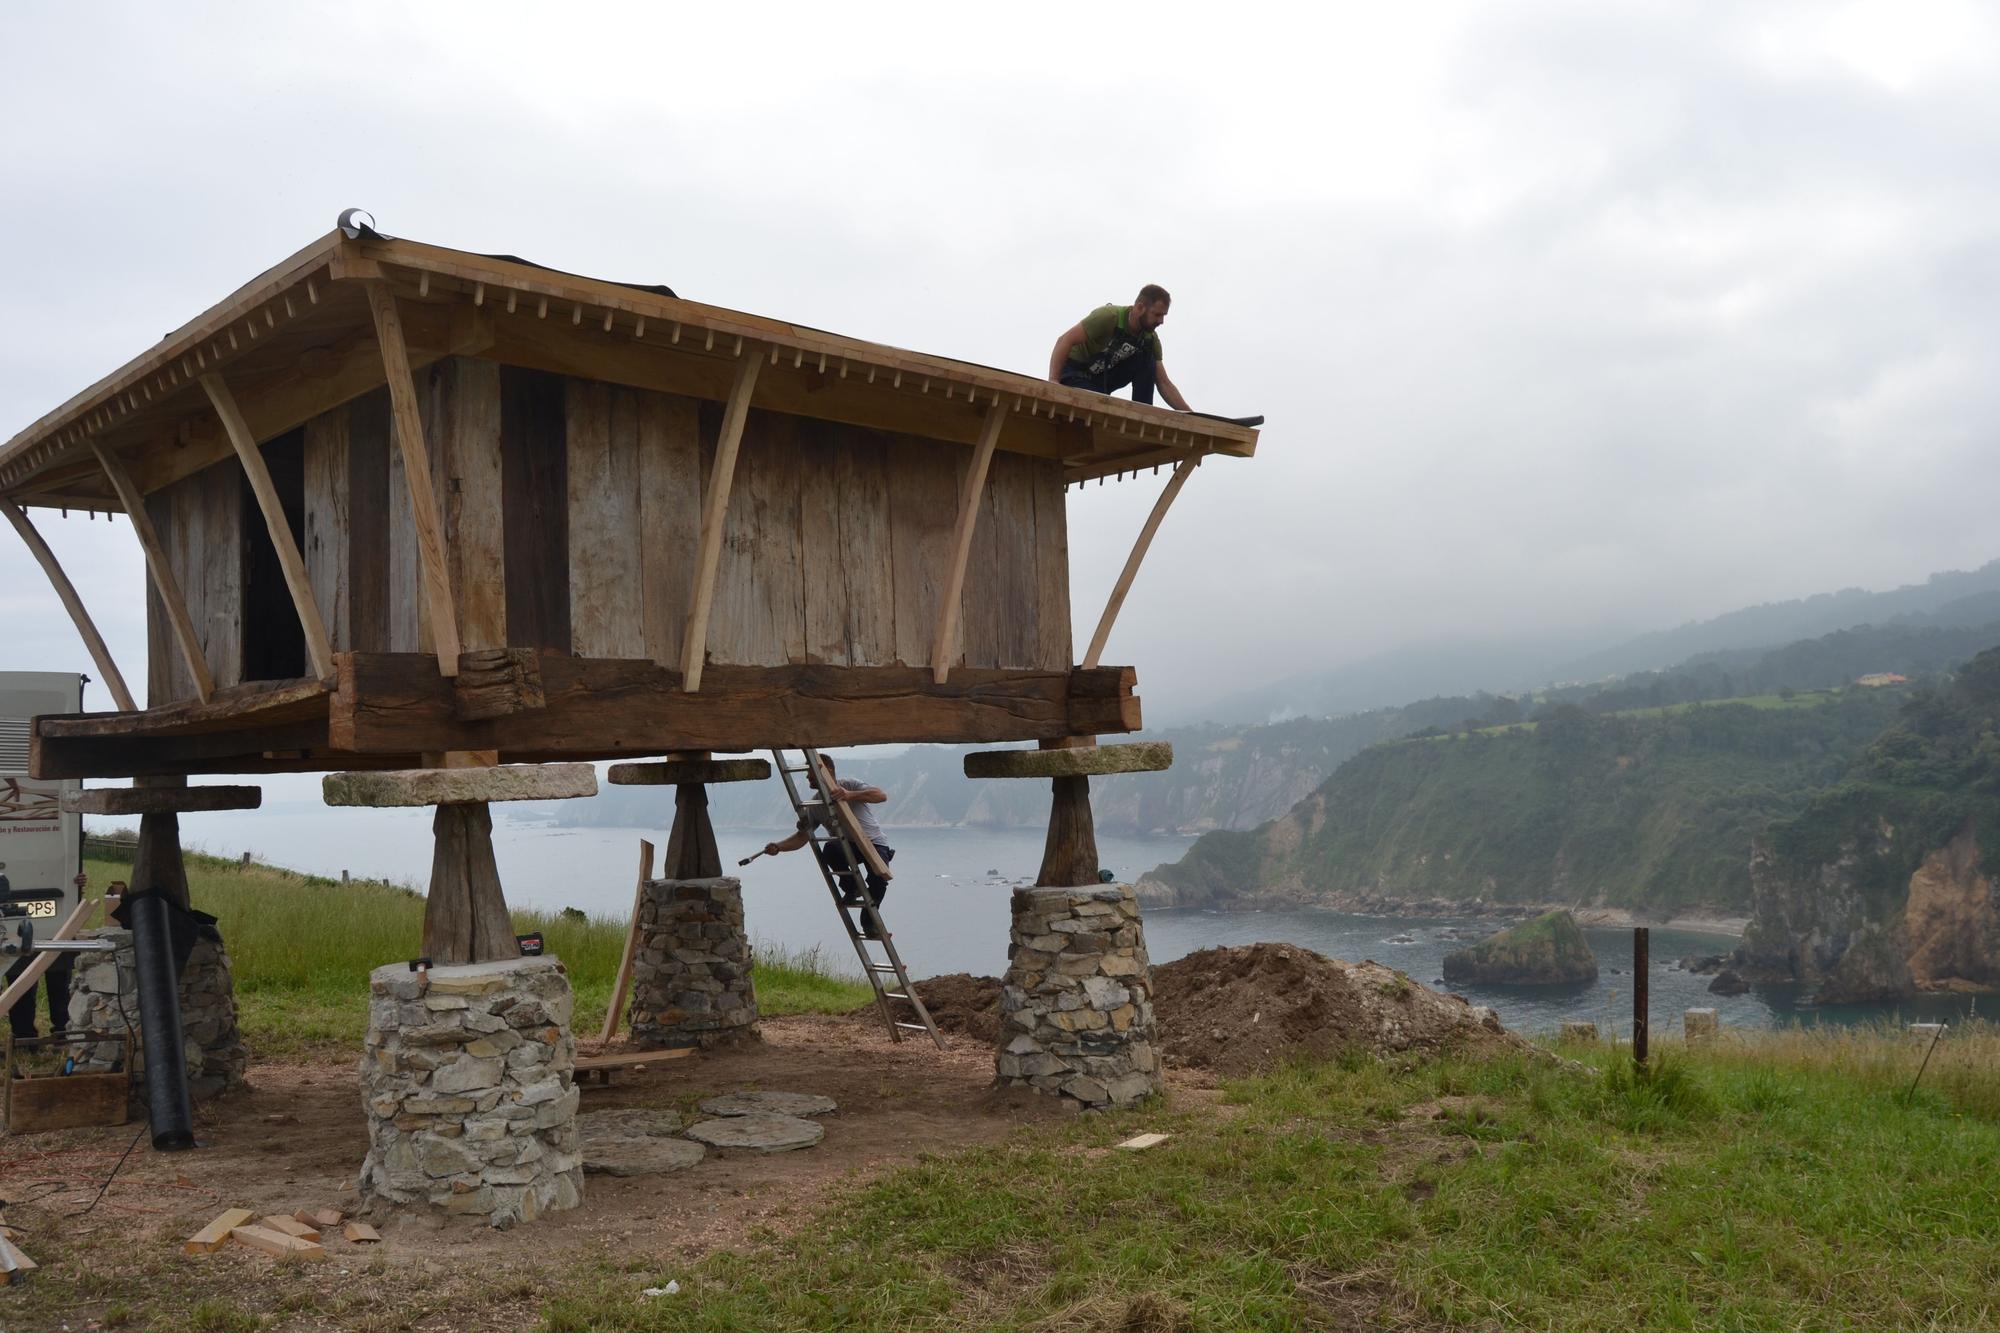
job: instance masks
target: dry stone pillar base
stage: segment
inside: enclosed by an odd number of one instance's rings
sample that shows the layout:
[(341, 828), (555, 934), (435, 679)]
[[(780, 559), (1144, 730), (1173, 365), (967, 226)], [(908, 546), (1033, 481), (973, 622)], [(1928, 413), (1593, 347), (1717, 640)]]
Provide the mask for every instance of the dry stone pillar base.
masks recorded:
[(639, 939), (634, 961), (630, 1027), (633, 1042), (647, 1048), (698, 1046), (709, 1048), (753, 1035), (757, 1012), (750, 947), (745, 929), (740, 880), (734, 877), (651, 880), (643, 886), (639, 909)]
[[(230, 960), (219, 935), (200, 932), (180, 977), (179, 994), (188, 1085), (194, 1101), (208, 1100), (245, 1085), (249, 1054), (240, 1036)], [(134, 1024), (140, 1023), (136, 965), (131, 932), (118, 927), (83, 931), (83, 938), (112, 940), (112, 954), (80, 954), (72, 974), (67, 1023), (71, 1031), (126, 1032), (128, 1014)], [(77, 1073), (109, 1072), (125, 1054), (123, 1043), (89, 1043), (79, 1054)], [(139, 1028), (132, 1028), (133, 1098), (143, 1102), (145, 1093), (143, 1044)]]
[(371, 975), (370, 1025), (360, 1074), (371, 1145), (359, 1181), (365, 1208), (377, 1215), (426, 1212), (476, 1220), (503, 1229), (582, 1202), (583, 1172), (577, 1134), (571, 985), (561, 961), (548, 955), (411, 971), (404, 962), (377, 968)]
[(995, 1068), (1001, 1085), (1024, 1084), (1092, 1108), (1129, 1105), (1163, 1090), (1155, 1043), (1149, 964), (1138, 905), (1128, 885), (1102, 885), (1067, 888), (1036, 887), (1013, 892), (1010, 959), (1001, 994), (1001, 1034)]

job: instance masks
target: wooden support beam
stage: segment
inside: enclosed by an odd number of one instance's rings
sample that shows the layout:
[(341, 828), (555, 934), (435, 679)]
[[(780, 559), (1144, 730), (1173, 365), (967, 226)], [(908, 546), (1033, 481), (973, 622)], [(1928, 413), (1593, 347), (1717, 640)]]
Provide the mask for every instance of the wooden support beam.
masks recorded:
[(480, 720), (544, 707), (538, 652), (532, 649), (498, 648), (465, 651), (460, 656), (460, 671), (455, 683), (456, 715), (465, 720)]
[(484, 801), (438, 805), (434, 819), (434, 856), (423, 929), (423, 951), (437, 966), (510, 959), (521, 956), (500, 883), (492, 844), (490, 809)]
[(1097, 884), (1099, 868), (1088, 776), (1079, 775), (1053, 778), (1052, 803), (1043, 859), (1036, 883), (1036, 887), (1071, 887)]
[(1139, 730), (1141, 717), (1130, 668), (1100, 668), (1093, 672), (961, 669), (943, 687), (933, 683), (929, 668), (801, 666), (774, 668), (720, 666), (709, 669), (710, 687), (697, 698), (680, 689), (678, 676), (647, 661), (603, 661), (557, 657), (542, 659), (546, 708), (478, 722), (457, 719), (450, 685), (424, 669), (421, 655), (339, 654), (340, 670), (329, 719), (329, 742), (335, 749), (366, 753), (495, 749), (509, 755), (560, 753), (598, 757), (680, 750), (741, 751), (805, 744), (822, 747), (893, 742), (1038, 740)]
[(988, 407), (980, 436), (962, 479), (951, 561), (941, 595), (938, 624), (931, 656), (934, 682), (944, 684), (958, 650), (958, 631), (964, 578), (988, 470), (1006, 412), (997, 402)]
[(84, 641), (87, 650), (121, 711), (134, 712), (137, 707), (101, 636), (84, 608), (74, 587), (48, 547), (20, 507), (8, 500), (0, 500), (0, 506), (45, 573)]
[(214, 693), (214, 678), (181, 592), (142, 496), (128, 472), (113, 454), (92, 438), (88, 444), (127, 515), (140, 542), (149, 571), (194, 684), (198, 700), (206, 703)]
[(676, 786), (674, 815), (670, 828), (662, 877), (672, 879), (701, 879), (718, 877), (724, 874), (719, 849), (708, 812), (708, 799), (705, 785), (695, 782)]
[(1114, 623), (1150, 545), (1168, 509), (1201, 459), (1202, 455), (1192, 455), (1179, 462), (1150, 514), (1111, 593), (1082, 663), (1085, 668), (1093, 667), (1098, 663)]
[(651, 842), (641, 838), (639, 845), (640, 853), (633, 910), (621, 958), (599, 1040), (601, 1046), (612, 1040), (623, 1017), (623, 1011), (629, 990), (633, 963), (637, 948), (645, 884), (652, 876), (655, 849)]
[(721, 427), (708, 485), (703, 495), (703, 511), (694, 581), (694, 599), (687, 618), (683, 639), (682, 686), (689, 694), (699, 690), (705, 658), (707, 633), (720, 557), (723, 534), (737, 454), (763, 358), (759, 347), (753, 345), (739, 361)]
[(404, 465), (404, 476), (414, 516), (423, 592), (440, 674), (449, 678), (458, 674), (461, 646), (445, 548), (443, 522), (434, 492), (410, 356), (394, 296), (385, 282), (371, 280), (364, 282), (376, 330), (391, 400), (394, 430)]
[(1168, 770), (1173, 763), (1173, 748), (1170, 742), (1141, 742), (1082, 748), (1054, 748), (973, 752), (963, 757), (963, 771), (968, 778), (1048, 778), (1105, 775)]
[(307, 651), (315, 674), (324, 677), (334, 669), (332, 644), (301, 555), (259, 447), (225, 381), (216, 373), (205, 374), (199, 378), (240, 460), (255, 495), (303, 629)]
[(771, 768), (768, 760), (753, 758), (715, 760), (704, 759), (670, 759), (658, 762), (627, 763), (613, 764), (608, 771), (607, 778), (612, 785), (680, 785), (769, 780)]

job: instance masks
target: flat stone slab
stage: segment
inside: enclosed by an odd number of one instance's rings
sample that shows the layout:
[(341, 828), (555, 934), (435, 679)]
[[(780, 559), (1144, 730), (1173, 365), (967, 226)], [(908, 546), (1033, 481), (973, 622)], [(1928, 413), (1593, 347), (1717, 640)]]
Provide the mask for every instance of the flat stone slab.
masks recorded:
[(97, 815), (140, 815), (162, 813), (176, 813), (260, 808), (261, 788), (256, 786), (206, 785), (182, 787), (101, 787), (78, 791), (61, 797), (61, 808), (66, 812)]
[(821, 1095), (781, 1091), (755, 1091), (728, 1094), (706, 1099), (699, 1104), (700, 1110), (714, 1117), (736, 1117), (760, 1113), (767, 1113), (785, 1116), (805, 1117), (829, 1114), (837, 1109), (837, 1103), (832, 1099)]
[(618, 763), (608, 768), (608, 781), (614, 785), (683, 785), (767, 780), (772, 775), (769, 760), (755, 758), (717, 760), (676, 760)]
[(1168, 770), (1173, 764), (1173, 748), (1170, 742), (1139, 742), (1083, 748), (984, 751), (967, 754), (962, 763), (967, 778), (1048, 778), (1104, 775)]
[(329, 806), (385, 807), (576, 798), (594, 796), (598, 790), (594, 766), (585, 762), (441, 769), (394, 770), (330, 773), (323, 778), (323, 800)]
[(690, 1168), (705, 1158), (706, 1149), (699, 1143), (675, 1136), (681, 1127), (681, 1117), (672, 1111), (649, 1108), (623, 1108), (579, 1114), (576, 1119), (584, 1169), (588, 1173), (625, 1176), (669, 1173)]
[(818, 1144), (824, 1136), (823, 1127), (816, 1122), (789, 1115), (758, 1112), (699, 1122), (686, 1131), (688, 1137), (714, 1147), (765, 1152), (777, 1152), (810, 1147)]

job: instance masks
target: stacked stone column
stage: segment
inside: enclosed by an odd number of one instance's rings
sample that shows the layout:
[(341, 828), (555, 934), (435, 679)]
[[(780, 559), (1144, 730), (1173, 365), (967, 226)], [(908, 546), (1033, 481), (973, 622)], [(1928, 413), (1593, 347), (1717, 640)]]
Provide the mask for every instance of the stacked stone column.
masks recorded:
[[(716, 759), (704, 751), (673, 754), (663, 761), (612, 765), (608, 775), (612, 784), (675, 787), (674, 814), (665, 854), (664, 877), (643, 882), (636, 902), (631, 975), (630, 1033), (634, 1043), (645, 1048), (716, 1047), (753, 1035), (757, 1012), (740, 880), (723, 876), (720, 855), (709, 816), (706, 785), (715, 782), (760, 781), (770, 778), (770, 763), (761, 759)], [(614, 1010), (624, 991), (614, 992)]]
[(1093, 1107), (1127, 1105), (1161, 1091), (1151, 996), (1150, 972), (1138, 905), (1128, 885), (1107, 885), (1096, 888), (1029, 888), (1013, 893), (1009, 964), (1001, 994), (1001, 1034), (996, 1069), (1000, 1083), (1025, 1085)]
[[(521, 957), (505, 903), (491, 841), (490, 801), (563, 799), (596, 794), (595, 770), (588, 764), (500, 766), (469, 764), (430, 769), (329, 774), (322, 785), (330, 806), (436, 806), (434, 856), (420, 959), (388, 964), (371, 973), (370, 1022), (360, 1074), (371, 1145), (359, 1179), (364, 1208), (377, 1215), (426, 1212), (506, 1228), (582, 1202), (583, 1176), (577, 1143), (571, 987), (563, 964), (554, 956)], [(461, 765), (465, 756), (445, 755), (448, 765)]]
[(740, 881), (732, 876), (689, 880), (651, 880), (642, 887), (630, 1019), (632, 1040), (643, 1047), (721, 1046), (752, 1034), (757, 1016), (751, 952), (746, 932)]
[[(130, 787), (100, 787), (71, 792), (63, 798), (64, 810), (89, 815), (141, 817), (128, 894), (157, 893), (177, 911), (192, 913), (197, 924), (195, 942), (178, 976), (178, 1008), (188, 1097), (199, 1102), (245, 1085), (249, 1053), (240, 1035), (229, 956), (212, 917), (193, 911), (177, 824), (181, 814), (259, 808), (262, 790), (254, 786), (212, 785), (189, 787), (184, 777), (138, 777)], [(137, 966), (132, 931), (117, 926), (84, 931), (83, 938), (111, 941), (112, 952), (81, 955), (71, 975), (67, 1025), (71, 1032), (129, 1033), (133, 1098), (145, 1101), (150, 1091), (146, 1076)], [(109, 1072), (128, 1056), (125, 1042), (92, 1042), (77, 1050), (77, 1073)]]
[[(179, 995), (188, 1088), (194, 1101), (208, 1100), (245, 1085), (249, 1053), (240, 1036), (230, 961), (223, 943), (211, 926), (201, 931), (180, 976)], [(83, 954), (72, 975), (67, 1024), (70, 1032), (117, 1033), (126, 1031), (128, 1017), (136, 1025), (130, 1033), (134, 1098), (144, 1098), (146, 1088), (137, 993), (137, 974), (130, 930), (102, 928), (84, 932), (82, 938), (108, 940), (115, 946), (110, 954)], [(127, 1053), (124, 1042), (96, 1041), (77, 1047), (77, 1073), (110, 1072)]]
[(407, 964), (390, 964), (371, 973), (370, 1027), (360, 1073), (371, 1143), (361, 1174), (361, 1193), (375, 1211), (427, 1209), (504, 1229), (549, 1211), (576, 1207), (582, 1200), (583, 1170), (576, 1129), (575, 1045), (570, 1028), (572, 993), (565, 967), (551, 956), (411, 970)]
[(1092, 1109), (1130, 1105), (1162, 1091), (1151, 999), (1151, 978), (1139, 908), (1129, 886), (1101, 883), (1089, 798), (1089, 776), (1165, 769), (1172, 763), (1172, 747), (1161, 742), (1101, 747), (1095, 745), (977, 753), (965, 758), (968, 777), (1047, 777), (1053, 781), (1048, 841), (1036, 887), (1013, 893), (1009, 965), (1003, 981), (996, 1077), (1002, 1085), (1026, 1085)]

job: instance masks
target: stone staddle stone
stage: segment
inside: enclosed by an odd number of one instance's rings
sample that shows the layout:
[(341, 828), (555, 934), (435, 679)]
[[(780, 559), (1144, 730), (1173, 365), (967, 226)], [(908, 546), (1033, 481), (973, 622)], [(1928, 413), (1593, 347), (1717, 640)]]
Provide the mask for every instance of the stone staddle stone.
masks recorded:
[[(192, 1101), (206, 1101), (246, 1085), (249, 1054), (239, 1032), (230, 959), (218, 933), (211, 926), (200, 929), (179, 982), (184, 1062)], [(110, 926), (83, 932), (81, 938), (111, 942), (112, 952), (79, 954), (72, 974), (67, 1009), (67, 1027), (71, 1032), (116, 1033), (125, 1031), (127, 1016), (141, 1023), (131, 1031), (132, 1101), (143, 1105), (146, 1093), (143, 1035), (137, 996), (137, 971), (131, 931)], [(77, 1073), (112, 1072), (127, 1055), (124, 1043), (107, 1040), (77, 1046)]]
[(583, 1168), (576, 1123), (579, 1096), (573, 1081), (572, 991), (560, 959), (547, 955), (411, 971), (404, 962), (377, 968), (371, 975), (370, 1025), (360, 1073), (371, 1146), (359, 1180), (364, 1209), (375, 1215), (426, 1213), (476, 1220), (501, 1229), (582, 1202)]
[(642, 887), (629, 1026), (633, 1043), (643, 1048), (714, 1047), (752, 1036), (757, 1015), (750, 944), (746, 932), (740, 880), (733, 877), (649, 880)]
[(779, 1152), (815, 1146), (823, 1139), (824, 1128), (816, 1122), (795, 1116), (757, 1112), (699, 1122), (688, 1129), (688, 1137), (715, 1147), (763, 1152)]
[(706, 1151), (702, 1145), (677, 1136), (681, 1127), (681, 1117), (672, 1111), (648, 1108), (628, 1108), (579, 1114), (577, 1122), (585, 1172), (623, 1176), (661, 1174), (690, 1168), (702, 1161)]
[(1128, 1106), (1163, 1090), (1156, 1048), (1149, 964), (1138, 905), (1128, 885), (1020, 888), (1012, 894), (1012, 929), (1008, 965), (1001, 992), (1001, 1032), (995, 1067), (1000, 1085), (1027, 1085), (1091, 1108)]
[(1687, 1043), (1694, 1044), (1717, 1037), (1720, 1032), (1719, 1012), (1713, 1008), (1688, 1008), (1684, 1013), (1684, 1038)]
[(700, 1110), (711, 1116), (726, 1117), (765, 1113), (805, 1117), (828, 1114), (837, 1110), (837, 1103), (832, 1099), (821, 1095), (781, 1091), (752, 1091), (727, 1094), (707, 1099), (699, 1103)]

